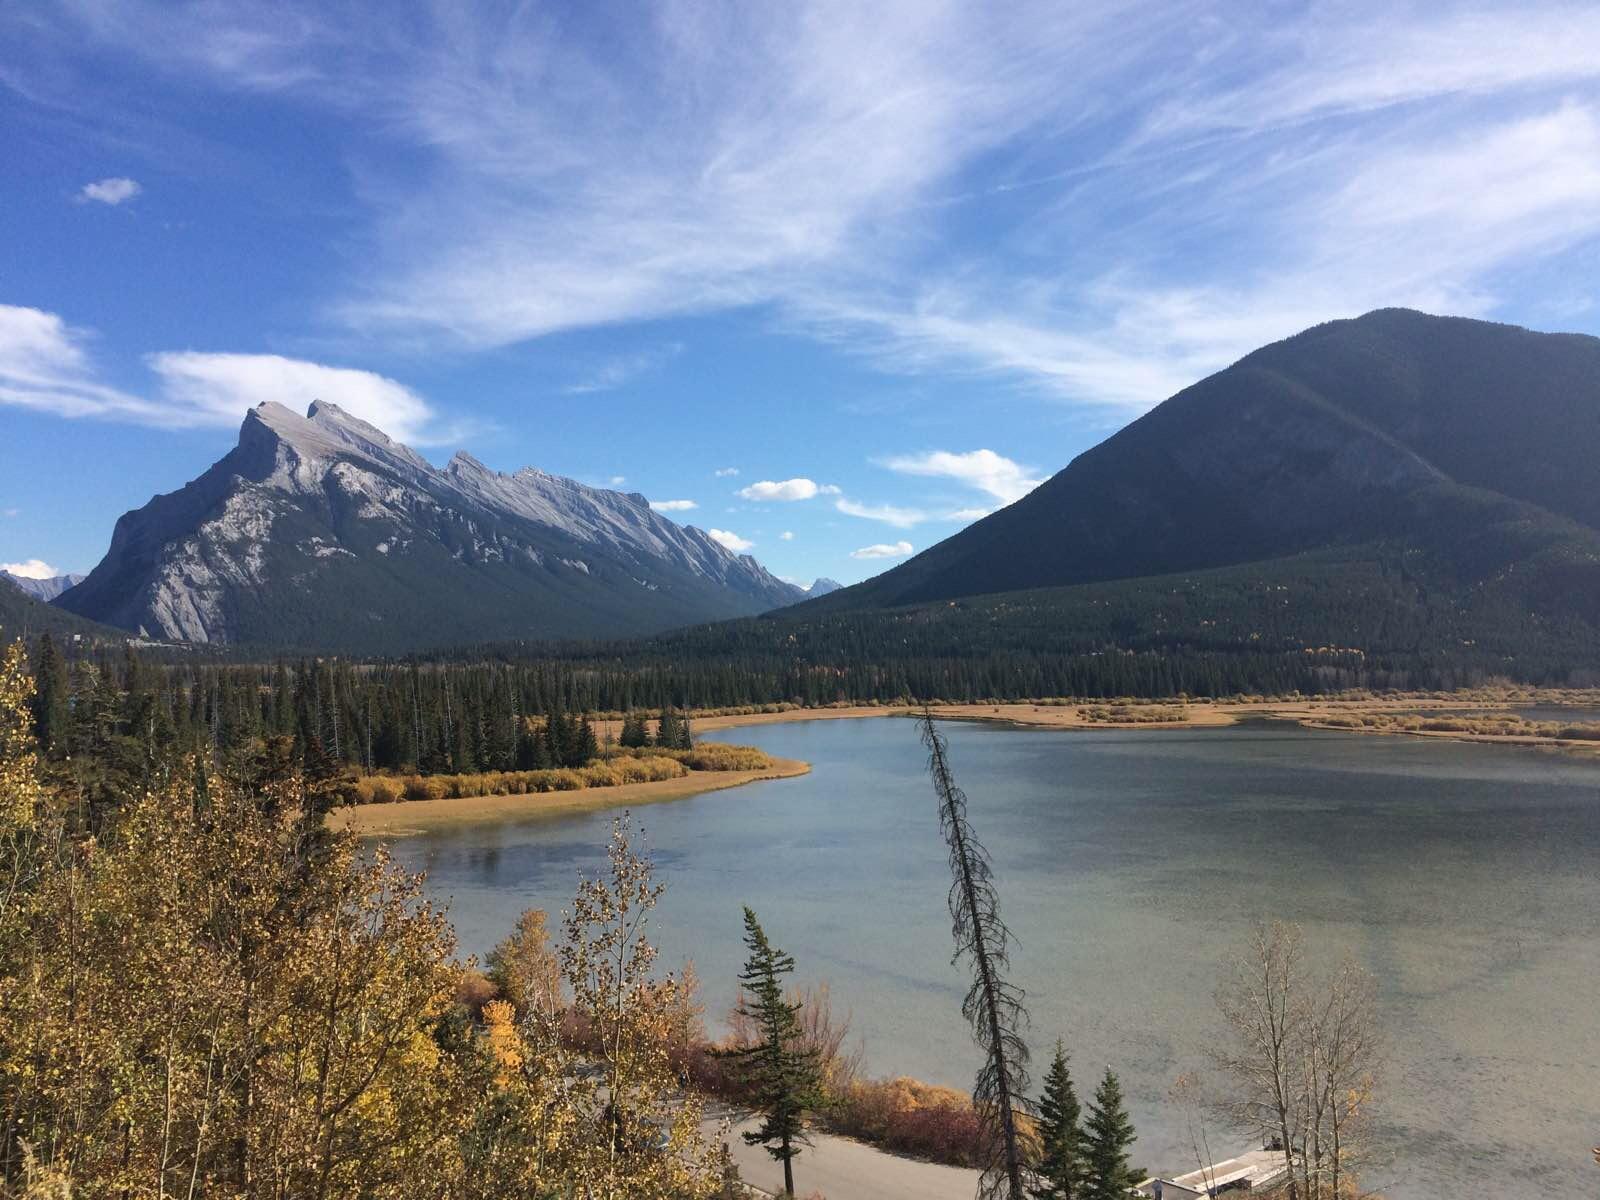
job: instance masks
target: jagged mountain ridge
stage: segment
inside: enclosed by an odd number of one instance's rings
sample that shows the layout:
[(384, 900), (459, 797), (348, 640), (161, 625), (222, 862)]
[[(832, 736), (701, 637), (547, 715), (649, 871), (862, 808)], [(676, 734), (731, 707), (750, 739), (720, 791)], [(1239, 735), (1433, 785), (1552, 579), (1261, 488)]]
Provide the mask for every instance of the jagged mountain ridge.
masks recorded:
[(38, 578), (21, 576), (0, 570), (0, 582), (10, 584), (36, 600), (49, 602), (84, 579), (84, 575), (71, 573), (45, 578)]
[(302, 417), (280, 404), (265, 403), (247, 413), (236, 447), (193, 482), (119, 518), (106, 558), (59, 602), (70, 611), (149, 636), (184, 641), (393, 653), (484, 640), (617, 636), (766, 611), (801, 599), (803, 592), (773, 577), (751, 557), (732, 554), (699, 529), (678, 525), (652, 510), (643, 496), (599, 489), (529, 468), (506, 476), (460, 452), (441, 470), (377, 428), (320, 400)]
[(955, 598), (1203, 571), (1346, 547), (1382, 544), (1437, 588), (1509, 590), (1535, 613), (1552, 603), (1593, 620), (1600, 597), (1600, 339), (1392, 309), (1321, 325), (1263, 348), (1179, 393), (1081, 456), (1025, 497), (878, 577), (800, 607), (798, 614), (940, 602)]

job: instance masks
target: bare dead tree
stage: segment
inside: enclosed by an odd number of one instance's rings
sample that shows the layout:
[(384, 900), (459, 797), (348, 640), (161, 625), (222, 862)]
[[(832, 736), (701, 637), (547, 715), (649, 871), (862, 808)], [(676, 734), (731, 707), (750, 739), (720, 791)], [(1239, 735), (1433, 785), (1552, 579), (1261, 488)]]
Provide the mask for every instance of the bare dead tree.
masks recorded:
[(1234, 957), (1216, 997), (1219, 1011), (1233, 1034), (1232, 1043), (1214, 1053), (1215, 1062), (1233, 1079), (1234, 1093), (1223, 1107), (1231, 1122), (1282, 1148), (1287, 1174), (1286, 1193), (1290, 1200), (1341, 1200), (1353, 1191), (1363, 1156), (1362, 1134), (1370, 1116), (1381, 1052), (1374, 977), (1347, 956), (1331, 974), (1311, 974), (1303, 963), (1303, 939), (1298, 927), (1277, 922), (1254, 927), (1247, 949)]
[(946, 743), (935, 727), (931, 712), (925, 708), (919, 720), (921, 738), (929, 753), (929, 770), (939, 798), (941, 832), (948, 846), (953, 880), (948, 899), (956, 948), (952, 964), (967, 958), (974, 978), (963, 1002), (963, 1013), (985, 1058), (974, 1085), (974, 1103), (989, 1138), (977, 1195), (980, 1200), (1024, 1200), (1026, 1171), (1018, 1117), (1030, 1112), (1027, 1048), (1021, 1033), (1029, 1023), (1022, 990), (1007, 981), (1009, 931), (1001, 918), (990, 859), (968, 821), (966, 796), (955, 783), (949, 767)]

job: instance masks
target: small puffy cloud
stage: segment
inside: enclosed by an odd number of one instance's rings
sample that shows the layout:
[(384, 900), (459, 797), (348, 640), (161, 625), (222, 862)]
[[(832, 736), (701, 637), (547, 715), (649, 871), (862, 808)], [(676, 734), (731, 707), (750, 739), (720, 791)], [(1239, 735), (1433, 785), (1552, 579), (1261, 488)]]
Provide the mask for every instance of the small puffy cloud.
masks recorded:
[(918, 476), (949, 478), (980, 490), (1005, 503), (1011, 503), (1036, 488), (1043, 480), (1035, 476), (1031, 470), (989, 449), (979, 449), (968, 452), (931, 451), (923, 454), (896, 456), (883, 460), (883, 465), (899, 473)]
[(626, 477), (620, 474), (611, 476), (609, 480), (610, 486), (615, 487), (626, 484)]
[(780, 533), (780, 540), (786, 541), (790, 541), (794, 540), (795, 535), (793, 531), (786, 530)]
[(124, 177), (112, 177), (85, 184), (78, 194), (79, 201), (93, 201), (112, 206), (119, 205), (137, 196), (142, 190), (141, 185), (133, 179)]
[(679, 499), (677, 500), (651, 501), (649, 506), (657, 512), (679, 512), (692, 510), (698, 507), (695, 501), (687, 499)]
[(881, 543), (863, 547), (852, 552), (850, 558), (862, 560), (883, 559), (906, 557), (913, 552), (913, 546), (907, 541), (902, 540), (891, 544)]
[(174, 406), (174, 424), (231, 424), (242, 419), (246, 411), (268, 400), (300, 408), (317, 399), (327, 401), (405, 442), (429, 443), (428, 428), (435, 415), (425, 400), (397, 381), (376, 373), (272, 355), (188, 352), (151, 354), (146, 361), (162, 380), (164, 393)]
[(741, 473), (739, 468), (735, 467), (725, 467), (714, 470), (714, 476), (720, 478), (737, 477)]
[(753, 548), (755, 543), (742, 537), (731, 531), (710, 528), (706, 532), (711, 539), (731, 552), (736, 553), (744, 553)]
[(886, 523), (899, 528), (910, 528), (928, 519), (928, 514), (922, 510), (886, 504), (876, 505), (862, 504), (847, 498), (839, 498), (835, 504), (836, 510), (845, 515)]
[(0, 571), (19, 578), (38, 579), (50, 579), (60, 576), (66, 572), (36, 558), (14, 563), (0, 563)]
[(787, 502), (808, 500), (820, 495), (837, 495), (840, 489), (833, 485), (820, 485), (808, 478), (797, 477), (782, 481), (760, 481), (739, 489), (737, 494), (744, 499), (755, 501), (780, 501)]

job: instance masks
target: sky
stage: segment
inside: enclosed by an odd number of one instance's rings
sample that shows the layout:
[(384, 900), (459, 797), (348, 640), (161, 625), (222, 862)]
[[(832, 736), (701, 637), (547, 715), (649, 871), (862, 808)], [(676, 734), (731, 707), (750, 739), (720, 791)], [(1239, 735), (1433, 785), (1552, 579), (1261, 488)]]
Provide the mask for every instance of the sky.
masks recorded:
[(795, 581), (864, 579), (1010, 501), (1167, 396), (1270, 340), (1387, 305), (1600, 334), (1600, 5), (1539, 3), (1058, 2), (426, 3), (33, 0), (0, 7), (0, 557), (30, 574), (89, 570), (105, 551), (117, 516), (195, 477), (232, 446), (244, 411), (260, 401), (335, 401), (442, 463), (457, 447), (506, 472), (526, 465), (633, 492)]

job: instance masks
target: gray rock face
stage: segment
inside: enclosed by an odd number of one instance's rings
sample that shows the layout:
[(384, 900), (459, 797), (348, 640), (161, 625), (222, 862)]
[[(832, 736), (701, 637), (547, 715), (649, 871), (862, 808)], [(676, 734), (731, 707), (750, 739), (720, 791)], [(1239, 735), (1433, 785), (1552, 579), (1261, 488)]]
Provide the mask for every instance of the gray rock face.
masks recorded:
[(42, 579), (23, 577), (0, 570), (0, 578), (35, 599), (46, 602), (52, 601), (64, 592), (84, 579), (84, 575), (71, 573)]
[(403, 652), (424, 647), (519, 639), (614, 637), (757, 613), (792, 603), (804, 593), (774, 577), (749, 556), (734, 556), (699, 529), (679, 525), (653, 511), (641, 496), (595, 488), (529, 468), (507, 476), (460, 452), (441, 470), (371, 425), (319, 401), (303, 417), (273, 402), (248, 413), (236, 447), (201, 477), (119, 519), (107, 558), (60, 603), (75, 612), (156, 638), (297, 648)]
[(825, 577), (817, 577), (806, 590), (807, 598), (813, 598), (823, 596), (842, 589), (843, 585), (833, 579)]

